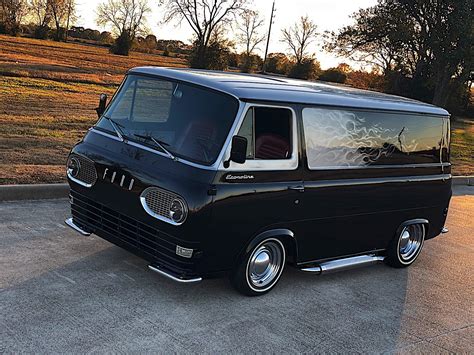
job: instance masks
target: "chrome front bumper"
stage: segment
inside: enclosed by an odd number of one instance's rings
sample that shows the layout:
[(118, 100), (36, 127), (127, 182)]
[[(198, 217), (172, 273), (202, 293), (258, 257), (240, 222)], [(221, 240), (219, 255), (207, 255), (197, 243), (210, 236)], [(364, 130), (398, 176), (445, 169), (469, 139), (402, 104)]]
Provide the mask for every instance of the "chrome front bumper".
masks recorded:
[[(173, 274), (157, 266), (149, 265), (149, 269), (172, 280), (176, 282), (183, 283), (194, 283), (202, 281), (202, 277), (194, 277), (190, 278), (180, 277)], [(77, 232), (84, 236), (88, 236), (92, 234), (84, 230), (76, 224), (74, 222), (72, 217), (65, 220), (65, 224)]]
[(84, 236), (90, 236), (91, 233), (84, 230), (76, 224), (74, 222), (72, 217), (65, 220), (65, 224), (67, 225), (74, 230)]
[(185, 278), (176, 276), (157, 266), (152, 265), (148, 265), (149, 269), (162, 275), (176, 282), (181, 283), (194, 283), (202, 281), (202, 277)]

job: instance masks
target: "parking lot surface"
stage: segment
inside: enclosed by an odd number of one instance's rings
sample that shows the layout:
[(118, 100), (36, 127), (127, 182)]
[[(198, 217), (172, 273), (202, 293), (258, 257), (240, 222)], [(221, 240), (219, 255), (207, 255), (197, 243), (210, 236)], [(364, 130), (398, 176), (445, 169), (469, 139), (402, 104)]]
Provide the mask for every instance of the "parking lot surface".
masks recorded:
[(0, 353), (23, 352), (33, 353), (136, 352), (279, 352), (444, 353), (452, 352), (474, 353), (474, 187), (457, 188), (451, 204), (447, 225), (450, 232), (426, 243), (416, 263), (408, 269), (393, 269), (382, 264), (329, 275), (318, 276), (287, 268), (278, 286), (268, 295), (255, 298), (244, 297), (234, 291), (226, 279), (205, 280), (195, 285), (177, 284), (148, 270), (145, 261), (95, 236), (83, 237), (66, 227), (62, 222), (69, 214), (67, 200), (8, 202), (0, 203)]

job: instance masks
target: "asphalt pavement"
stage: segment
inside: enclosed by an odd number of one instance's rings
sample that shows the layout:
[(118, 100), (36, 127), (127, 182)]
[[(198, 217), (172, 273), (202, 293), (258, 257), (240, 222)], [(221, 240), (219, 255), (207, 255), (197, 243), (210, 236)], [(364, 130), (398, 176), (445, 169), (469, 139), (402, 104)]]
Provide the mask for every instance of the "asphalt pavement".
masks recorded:
[(447, 223), (450, 232), (426, 243), (421, 255), (412, 267), (405, 269), (394, 269), (381, 264), (339, 273), (318, 276), (287, 268), (280, 282), (272, 292), (263, 297), (247, 298), (235, 292), (226, 279), (205, 280), (195, 285), (177, 284), (148, 270), (145, 261), (95, 236), (83, 237), (66, 227), (62, 222), (69, 214), (68, 200), (0, 202), (0, 353), (161, 352), (240, 353), (244, 352), (377, 353), (474, 353), (474, 187), (457, 187), (451, 205)]

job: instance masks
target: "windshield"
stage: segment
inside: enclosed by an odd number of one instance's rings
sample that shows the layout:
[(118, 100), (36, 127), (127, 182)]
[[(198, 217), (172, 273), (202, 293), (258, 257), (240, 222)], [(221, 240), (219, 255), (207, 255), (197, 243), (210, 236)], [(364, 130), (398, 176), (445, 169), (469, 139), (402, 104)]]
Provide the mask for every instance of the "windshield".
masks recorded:
[(237, 113), (238, 107), (238, 101), (231, 96), (195, 86), (156, 78), (152, 78), (138, 75), (128, 75), (125, 81), (100, 120), (95, 126), (115, 134), (114, 124), (119, 127), (122, 134), (127, 140), (136, 141), (165, 153), (170, 156), (174, 156), (202, 164), (209, 165), (215, 162), (229, 132)]

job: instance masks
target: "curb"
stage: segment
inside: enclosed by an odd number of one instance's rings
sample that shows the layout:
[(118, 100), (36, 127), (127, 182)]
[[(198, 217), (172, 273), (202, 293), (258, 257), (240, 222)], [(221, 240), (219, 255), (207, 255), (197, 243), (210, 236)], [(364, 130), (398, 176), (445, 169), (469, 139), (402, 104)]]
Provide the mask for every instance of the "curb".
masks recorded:
[(453, 176), (452, 180), (452, 184), (455, 185), (457, 185), (474, 186), (474, 176)]
[[(35, 184), (13, 185), (0, 185), (0, 201), (31, 200), (56, 199), (63, 198), (67, 198), (69, 194), (69, 185), (64, 183), (59, 183), (55, 184)], [(452, 181), (453, 185), (458, 186), (474, 186), (474, 176), (453, 176)]]
[(13, 185), (6, 185), (0, 186), (0, 201), (30, 200), (56, 199), (63, 198), (67, 198), (69, 194), (69, 184), (58, 183), (56, 184), (35, 184)]

